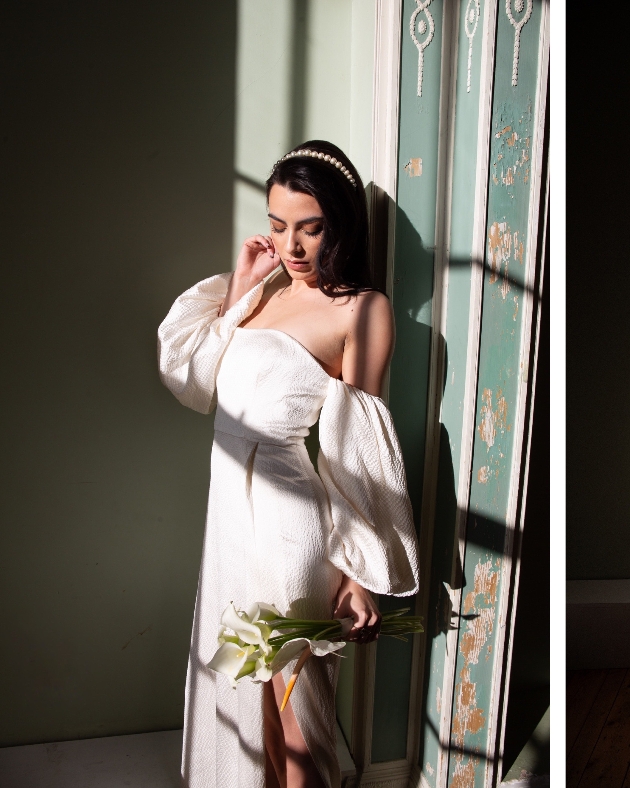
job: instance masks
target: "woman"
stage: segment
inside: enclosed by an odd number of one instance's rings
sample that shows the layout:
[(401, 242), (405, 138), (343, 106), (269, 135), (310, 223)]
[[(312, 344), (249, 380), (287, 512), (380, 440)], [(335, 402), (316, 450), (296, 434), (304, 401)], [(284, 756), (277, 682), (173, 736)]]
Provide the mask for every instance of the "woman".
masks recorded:
[[(416, 540), (399, 447), (389, 413), (378, 396), (393, 347), (393, 320), (388, 298), (369, 286), (367, 201), (360, 177), (341, 150), (325, 141), (308, 141), (278, 161), (266, 185), (271, 235), (246, 239), (233, 272), (206, 279), (179, 297), (159, 329), (161, 378), (182, 403), (206, 414), (217, 404), (208, 514), (187, 681), (183, 763), (184, 784), (189, 788), (338, 787), (341, 779), (335, 753), (335, 686), (339, 662), (335, 655), (307, 660), (285, 711), (278, 711), (294, 662), (263, 685), (244, 679), (235, 690), (206, 666), (215, 652), (220, 614), (231, 600), (240, 609), (259, 601), (274, 604), (282, 614), (303, 618), (352, 617), (351, 638), (361, 644), (377, 638), (381, 618), (370, 592), (399, 595), (415, 594), (418, 586)], [(319, 476), (308, 458), (303, 439), (320, 417)]]

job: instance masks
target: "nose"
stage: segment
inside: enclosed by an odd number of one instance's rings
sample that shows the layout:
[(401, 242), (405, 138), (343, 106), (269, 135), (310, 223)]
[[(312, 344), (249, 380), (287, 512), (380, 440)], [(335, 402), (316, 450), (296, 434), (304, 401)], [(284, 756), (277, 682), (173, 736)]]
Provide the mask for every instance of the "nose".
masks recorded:
[(298, 255), (302, 251), (298, 240), (296, 231), (293, 229), (289, 229), (288, 233), (286, 251), (290, 254), (294, 256)]

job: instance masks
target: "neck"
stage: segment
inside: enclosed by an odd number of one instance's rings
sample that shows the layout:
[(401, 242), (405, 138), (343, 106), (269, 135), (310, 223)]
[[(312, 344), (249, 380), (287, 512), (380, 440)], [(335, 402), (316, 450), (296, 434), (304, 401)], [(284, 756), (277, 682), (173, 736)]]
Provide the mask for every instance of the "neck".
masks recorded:
[(304, 279), (295, 279), (289, 276), (289, 285), (287, 289), (287, 294), (291, 296), (305, 294), (310, 291), (317, 290), (318, 288), (316, 274), (312, 278)]

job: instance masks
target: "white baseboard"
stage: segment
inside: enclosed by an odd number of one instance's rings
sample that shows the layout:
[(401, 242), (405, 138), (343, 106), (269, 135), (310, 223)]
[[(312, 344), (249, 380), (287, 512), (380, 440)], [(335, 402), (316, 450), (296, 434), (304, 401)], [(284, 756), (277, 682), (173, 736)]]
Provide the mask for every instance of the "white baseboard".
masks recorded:
[(409, 788), (410, 765), (406, 760), (399, 760), (382, 763), (372, 764), (366, 769), (360, 777), (352, 777), (343, 783), (344, 788), (388, 788)]
[(528, 775), (519, 779), (502, 782), (499, 788), (549, 788), (550, 784), (550, 780), (549, 776)]
[(624, 580), (583, 580), (567, 582), (566, 635), (566, 662), (568, 670), (630, 668), (630, 579)]

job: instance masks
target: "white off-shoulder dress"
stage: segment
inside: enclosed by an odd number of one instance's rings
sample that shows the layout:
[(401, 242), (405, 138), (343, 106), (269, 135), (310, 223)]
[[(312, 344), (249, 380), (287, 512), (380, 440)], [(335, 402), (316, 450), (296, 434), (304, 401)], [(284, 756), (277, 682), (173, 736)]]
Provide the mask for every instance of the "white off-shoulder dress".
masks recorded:
[[(180, 296), (159, 328), (159, 362), (161, 379), (181, 403), (205, 415), (216, 409), (209, 502), (187, 678), (182, 776), (186, 788), (263, 788), (265, 784), (263, 685), (244, 678), (234, 690), (225, 678), (206, 668), (216, 650), (220, 615), (230, 600), (241, 609), (259, 601), (274, 604), (282, 614), (303, 618), (330, 618), (343, 573), (377, 594), (410, 595), (418, 589), (417, 544), (399, 445), (389, 411), (381, 399), (330, 377), (303, 345), (286, 333), (273, 329), (238, 328), (262, 298), (263, 282), (252, 289), (219, 318), (218, 314), (232, 275), (227, 272), (202, 281)], [(306, 743), (327, 787), (339, 787), (340, 774), (335, 752), (335, 688), (339, 662), (338, 656), (308, 659), (291, 696), (291, 704)], [(316, 473), (303, 441), (319, 417), (320, 451)], [(284, 669), (285, 683), (292, 672), (293, 662)]]

